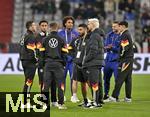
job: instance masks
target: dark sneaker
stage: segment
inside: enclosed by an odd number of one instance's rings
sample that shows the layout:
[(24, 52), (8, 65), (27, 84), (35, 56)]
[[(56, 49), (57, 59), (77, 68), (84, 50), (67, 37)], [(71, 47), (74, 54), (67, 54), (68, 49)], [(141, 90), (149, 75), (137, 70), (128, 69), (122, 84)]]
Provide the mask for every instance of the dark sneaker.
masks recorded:
[(84, 99), (84, 101), (77, 106), (83, 106), (87, 104), (87, 103), (91, 103), (92, 101), (87, 98), (88, 99)]
[(105, 104), (104, 101), (100, 101), (100, 104)]
[(90, 108), (92, 106), (91, 103), (84, 103), (83, 106), (85, 108)]
[(104, 95), (103, 101), (105, 102), (109, 102), (109, 95)]
[(99, 104), (93, 103), (93, 105), (88, 108), (95, 109), (93, 108), (97, 109), (95, 108), (99, 109), (97, 108), (102, 108), (102, 104)]
[(104, 95), (103, 100), (105, 100), (109, 99), (109, 95)]
[(47, 105), (47, 109), (45, 110), (50, 110), (50, 105)]

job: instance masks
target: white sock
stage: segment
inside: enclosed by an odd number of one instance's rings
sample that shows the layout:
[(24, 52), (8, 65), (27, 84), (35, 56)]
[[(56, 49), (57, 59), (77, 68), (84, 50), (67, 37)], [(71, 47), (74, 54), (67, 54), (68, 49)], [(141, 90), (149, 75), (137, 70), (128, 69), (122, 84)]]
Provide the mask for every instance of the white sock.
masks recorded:
[(76, 93), (73, 93), (73, 97), (76, 97), (77, 96)]

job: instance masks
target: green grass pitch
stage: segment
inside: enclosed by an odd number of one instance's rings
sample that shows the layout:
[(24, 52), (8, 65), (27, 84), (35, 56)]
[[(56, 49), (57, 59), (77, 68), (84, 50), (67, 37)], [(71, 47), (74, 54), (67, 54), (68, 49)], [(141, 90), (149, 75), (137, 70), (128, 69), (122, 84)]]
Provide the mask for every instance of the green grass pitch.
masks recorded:
[[(81, 107), (76, 106), (78, 105), (77, 103), (73, 104), (75, 103), (70, 102), (71, 93), (70, 92), (70, 87), (69, 78), (67, 78), (67, 89), (65, 94), (67, 98), (66, 105), (69, 108), (66, 110), (58, 110), (57, 108), (53, 107), (51, 107), (51, 112), (50, 110), (51, 117), (150, 117), (150, 75), (133, 75), (133, 86), (132, 95), (133, 99), (132, 103), (119, 102), (117, 103), (105, 103), (102, 109), (84, 109)], [(22, 89), (24, 81), (24, 76), (22, 75), (0, 75), (0, 92), (16, 92), (14, 91), (20, 92), (23, 90)], [(36, 76), (34, 80), (34, 85), (33, 83), (32, 91), (39, 91), (38, 81), (38, 77)], [(80, 88), (80, 83), (77, 85), (79, 86), (78, 91), (78, 96), (80, 100), (82, 100)], [(120, 98), (124, 98), (124, 84), (123, 86), (120, 94)], [(112, 77), (111, 82), (111, 89), (113, 89), (114, 80)], [(90, 92), (87, 93), (90, 94)]]

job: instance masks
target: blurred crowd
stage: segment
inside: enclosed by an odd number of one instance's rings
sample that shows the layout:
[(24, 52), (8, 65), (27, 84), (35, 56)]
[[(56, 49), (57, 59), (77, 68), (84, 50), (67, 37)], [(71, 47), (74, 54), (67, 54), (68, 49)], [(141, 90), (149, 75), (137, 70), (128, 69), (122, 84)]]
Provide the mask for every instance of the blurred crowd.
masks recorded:
[[(96, 17), (100, 19), (101, 25), (101, 26), (104, 30), (107, 33), (111, 28), (111, 24), (114, 20), (118, 20), (119, 21), (124, 20), (128, 21), (130, 25), (129, 27), (135, 41), (143, 47), (142, 43), (146, 41), (150, 46), (150, 1), (148, 0), (33, 0), (33, 3), (31, 7), (33, 15), (38, 14), (51, 14), (52, 16), (52, 20), (62, 19), (64, 16), (69, 15), (73, 16), (76, 20), (84, 20), (90, 18)], [(37, 1), (39, 2), (34, 2)]]

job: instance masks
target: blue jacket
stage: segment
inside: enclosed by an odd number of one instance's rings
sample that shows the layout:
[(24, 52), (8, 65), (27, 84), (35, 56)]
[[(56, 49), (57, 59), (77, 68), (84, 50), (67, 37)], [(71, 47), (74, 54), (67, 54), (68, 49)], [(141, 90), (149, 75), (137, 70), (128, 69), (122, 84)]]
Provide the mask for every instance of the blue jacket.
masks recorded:
[[(64, 27), (62, 30), (61, 28), (58, 32), (58, 35), (63, 39), (67, 47), (68, 46), (69, 46), (73, 39), (77, 38), (79, 34), (78, 33), (77, 31), (73, 29), (69, 31), (67, 31)], [(66, 62), (70, 62), (74, 59), (72, 57), (68, 55), (66, 59)]]
[(105, 62), (112, 62), (118, 60), (119, 55), (119, 51), (120, 45), (119, 47), (120, 43), (119, 34), (117, 34), (111, 31), (112, 32), (109, 32), (105, 40), (104, 44), (105, 48), (107, 48), (105, 47), (111, 44), (112, 44), (112, 48), (109, 49), (105, 49), (105, 51), (107, 54), (105, 60)]

